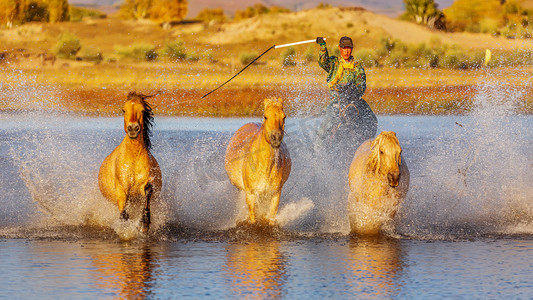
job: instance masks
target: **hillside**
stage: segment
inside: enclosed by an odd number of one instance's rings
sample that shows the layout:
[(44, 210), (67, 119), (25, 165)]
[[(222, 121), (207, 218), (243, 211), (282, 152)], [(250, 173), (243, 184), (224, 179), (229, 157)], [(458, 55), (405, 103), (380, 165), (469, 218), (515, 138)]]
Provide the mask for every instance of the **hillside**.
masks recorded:
[[(79, 38), (83, 49), (92, 48), (101, 51), (104, 57), (113, 57), (115, 47), (141, 43), (153, 45), (157, 48), (163, 48), (168, 41), (182, 40), (189, 51), (199, 54), (209, 50), (216, 60), (233, 59), (244, 52), (260, 52), (272, 45), (316, 38), (318, 36), (326, 37), (329, 45), (334, 47), (341, 36), (347, 35), (353, 38), (357, 48), (377, 48), (382, 37), (388, 37), (416, 44), (438, 39), (444, 44), (458, 45), (465, 50), (478, 49), (506, 50), (533, 49), (533, 43), (527, 40), (515, 40), (483, 34), (459, 33), (448, 33), (430, 30), (422, 26), (381, 15), (359, 8), (343, 8), (313, 9), (290, 13), (264, 15), (236, 22), (206, 24), (198, 23), (184, 24), (165, 29), (158, 24), (147, 21), (124, 21), (111, 18), (100, 20), (87, 19), (81, 22), (49, 24), (33, 23), (7, 30), (0, 30), (0, 49), (4, 51), (23, 48), (33, 53), (50, 51), (57, 42), (58, 35), (63, 32), (73, 33)], [(303, 53), (310, 45), (296, 46), (297, 52)]]
[(408, 43), (428, 43), (431, 39), (436, 37), (446, 44), (456, 44), (465, 49), (481, 49), (488, 48), (502, 50), (520, 49), (525, 48), (529, 49), (533, 46), (528, 42), (520, 40), (513, 40), (482, 34), (456, 33), (447, 33), (431, 30), (413, 23), (399, 20), (368, 11), (355, 8), (332, 8), (328, 9), (315, 9), (280, 15), (266, 15), (234, 23), (223, 24), (215, 33), (197, 36), (204, 43), (220, 45), (245, 43), (250, 44), (279, 44), (293, 41), (310, 39), (320, 35), (327, 38), (334, 44), (343, 35), (351, 36), (355, 40), (357, 47), (365, 47), (372, 48), (376, 46), (382, 36), (388, 36), (394, 39), (398, 39)]
[[(197, 116), (242, 116), (257, 115), (261, 108), (257, 100), (266, 97), (278, 96), (288, 100), (289, 112), (305, 115), (319, 112), (328, 99), (324, 71), (315, 64), (318, 47), (314, 44), (296, 46), (297, 59), (295, 68), (281, 65), (281, 55), (285, 49), (272, 50), (243, 74), (208, 98), (200, 101), (200, 97), (228, 79), (243, 67), (240, 58), (243, 54), (257, 55), (273, 45), (310, 39), (320, 36), (326, 37), (330, 47), (335, 47), (341, 35), (353, 36), (357, 49), (362, 47), (377, 49), (383, 36), (409, 43), (429, 43), (438, 39), (444, 44), (457, 45), (467, 50), (491, 48), (495, 54), (502, 50), (514, 53), (521, 49), (533, 49), (532, 40), (515, 40), (483, 34), (443, 33), (358, 8), (328, 8), (273, 15), (263, 15), (237, 22), (219, 23), (184, 23), (166, 29), (157, 23), (119, 20), (111, 17), (106, 19), (85, 19), (81, 22), (59, 23), (31, 23), (11, 29), (0, 29), (0, 82), (4, 82), (0, 91), (0, 110), (43, 109), (112, 114), (117, 113), (124, 97), (130, 89), (158, 95), (154, 103), (161, 113)], [(429, 114), (464, 113), (475, 96), (475, 87), (480, 77), (505, 81), (507, 85), (528, 87), (524, 95), (524, 110), (533, 114), (533, 92), (529, 89), (533, 68), (529, 64), (518, 66), (470, 69), (446, 68), (420, 68), (404, 65), (400, 69), (392, 65), (367, 68), (368, 87), (365, 98), (377, 113), (414, 113)], [(51, 61), (41, 60), (44, 51), (50, 57), (59, 35), (67, 31), (78, 37), (82, 46), (78, 60), (59, 59)], [(138, 60), (121, 56), (117, 50), (140, 45), (154, 46), (162, 58), (148, 63), (145, 57)], [(173, 63), (164, 53), (168, 42), (182, 41), (187, 53), (187, 58)], [(101, 52), (103, 61), (84, 60), (85, 51)], [(22, 102), (15, 99), (23, 91), (29, 93)], [(304, 58), (306, 51), (314, 55), (310, 61)], [(418, 59), (417, 54), (408, 54)]]
[[(314, 8), (320, 3), (325, 3), (335, 6), (355, 6), (362, 7), (373, 12), (393, 17), (398, 16), (404, 9), (402, 0), (258, 0), (254, 1), (246, 0), (235, 0), (231, 1), (223, 0), (196, 0), (194, 1), (188, 1), (188, 13), (187, 18), (192, 18), (197, 16), (198, 12), (205, 8), (223, 8), (227, 14), (232, 15), (238, 10), (243, 10), (256, 3), (261, 3), (268, 6), (272, 5), (281, 6), (297, 11)], [(124, 0), (71, 0), (69, 3), (77, 5), (103, 6), (107, 7), (119, 4)], [(437, 0), (440, 9), (450, 6), (454, 0)]]

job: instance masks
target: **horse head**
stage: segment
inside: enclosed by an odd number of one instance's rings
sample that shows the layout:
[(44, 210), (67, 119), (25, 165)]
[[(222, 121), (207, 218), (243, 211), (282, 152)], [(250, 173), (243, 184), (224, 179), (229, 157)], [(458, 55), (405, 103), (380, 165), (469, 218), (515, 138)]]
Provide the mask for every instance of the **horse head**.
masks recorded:
[(264, 104), (264, 118), (262, 124), (262, 129), (263, 135), (266, 140), (272, 147), (276, 148), (280, 147), (282, 141), (284, 136), (285, 118), (286, 118), (285, 114), (283, 110), (283, 102), (281, 98), (276, 99), (265, 99)]
[(402, 149), (394, 131), (383, 131), (372, 141), (371, 145), (372, 153), (370, 157), (370, 165), (376, 173), (387, 177), (388, 183), (391, 187), (398, 187), (400, 175), (401, 155)]
[(131, 91), (128, 95), (127, 100), (123, 107), (124, 117), (124, 130), (130, 139), (136, 139), (142, 134), (146, 147), (150, 148), (151, 144), (150, 141), (151, 129), (153, 122), (153, 114), (151, 106), (144, 100), (150, 96), (148, 96), (136, 93)]

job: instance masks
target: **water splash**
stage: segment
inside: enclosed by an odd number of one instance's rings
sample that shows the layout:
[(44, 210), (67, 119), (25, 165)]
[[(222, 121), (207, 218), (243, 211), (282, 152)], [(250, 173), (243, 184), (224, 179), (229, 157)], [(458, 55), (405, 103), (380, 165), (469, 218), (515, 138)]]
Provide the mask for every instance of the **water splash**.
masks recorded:
[[(411, 170), (411, 188), (392, 227), (387, 229), (392, 236), (397, 232), (404, 236), (433, 239), (477, 236), (491, 234), (533, 234), (533, 185), (531, 181), (531, 119), (516, 114), (522, 97), (520, 89), (504, 87), (488, 82), (479, 85), (473, 111), (467, 116), (442, 118), (447, 128), (441, 132), (435, 131), (436, 126), (417, 125), (408, 117), (380, 117), (381, 129), (397, 131)], [(30, 225), (42, 230), (41, 236), (50, 236), (49, 228), (66, 228), (92, 226), (110, 228), (116, 235), (125, 239), (137, 238), (138, 219), (125, 222), (118, 221), (118, 210), (100, 194), (97, 184), (98, 166), (123, 137), (121, 118), (72, 118), (65, 114), (47, 114), (45, 105), (41, 108), (37, 105), (29, 112), (3, 117), (1, 130), (5, 133), (0, 141), (0, 162), (7, 172), (2, 179), (5, 205), (0, 212), (3, 228), (0, 234), (8, 236), (25, 235)], [(196, 125), (195, 121), (180, 119), (161, 119), (156, 116), (153, 151), (161, 166), (164, 184), (159, 201), (152, 206), (153, 232), (172, 224), (205, 232), (231, 229), (247, 215), (243, 194), (230, 184), (224, 169), (224, 152), (231, 133), (249, 120), (203, 120)], [(331, 162), (316, 156), (312, 147), (318, 120), (311, 118), (288, 119), (286, 140), (293, 160), (292, 173), (283, 190), (277, 219), (284, 229), (299, 233), (325, 234), (332, 233), (348, 234), (349, 230), (347, 206), (347, 169), (332, 167)], [(24, 101), (33, 102), (33, 96), (21, 94)], [(25, 214), (26, 224), (13, 220)], [(102, 231), (102, 236), (109, 237), (109, 232)], [(429, 124), (438, 118), (431, 117)], [(22, 87), (13, 92), (22, 92)]]
[[(526, 221), (533, 225), (532, 220), (530, 199), (532, 183), (530, 173), (532, 163), (530, 153), (532, 138), (525, 119), (516, 115), (521, 95), (521, 90), (488, 83), (478, 85), (474, 108), (470, 115), (460, 118), (461, 121), (449, 126), (446, 131), (429, 145), (424, 145), (424, 151), (429, 151), (427, 157), (416, 161), (418, 177), (413, 180), (408, 197), (400, 213), (399, 231), (405, 235), (427, 238), (443, 238), (473, 236), (502, 233), (507, 234), (513, 233), (513, 227)], [(533, 226), (529, 232), (533, 233)]]
[(301, 218), (310, 212), (314, 208), (314, 204), (312, 200), (308, 198), (304, 197), (299, 201), (287, 204), (280, 209), (277, 216), (276, 215), (276, 220), (280, 226), (284, 227), (293, 222)]

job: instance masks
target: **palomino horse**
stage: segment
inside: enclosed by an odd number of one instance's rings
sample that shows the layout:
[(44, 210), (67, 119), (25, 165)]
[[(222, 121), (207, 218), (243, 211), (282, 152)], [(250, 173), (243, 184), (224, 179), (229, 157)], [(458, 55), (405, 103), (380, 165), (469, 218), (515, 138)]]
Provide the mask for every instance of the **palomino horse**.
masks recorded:
[(264, 104), (264, 118), (262, 124), (256, 123), (248, 123), (238, 129), (232, 137), (226, 151), (225, 168), (231, 183), (241, 190), (245, 191), (249, 214), (249, 223), (255, 224), (258, 217), (263, 222), (274, 225), (282, 188), (289, 176), (291, 169), (291, 161), (289, 152), (283, 140), (284, 135), (285, 117), (283, 110), (283, 104), (281, 99), (265, 99)]
[(118, 204), (121, 220), (128, 220), (129, 216), (126, 208), (132, 207), (135, 212), (139, 211), (140, 205), (144, 204), (144, 208), (141, 231), (147, 231), (150, 223), (150, 201), (152, 197), (156, 198), (161, 190), (162, 182), (161, 170), (156, 160), (150, 152), (151, 144), (150, 138), (153, 121), (153, 113), (151, 107), (144, 99), (148, 97), (131, 91), (123, 108), (124, 114), (124, 128), (126, 135), (122, 141), (102, 163), (99, 173), (99, 187), (103, 195), (112, 202)]
[(349, 170), (349, 180), (350, 192), (348, 203), (351, 231), (359, 235), (375, 235), (379, 234), (384, 223), (392, 219), (395, 215), (400, 203), (406, 195), (408, 190), (410, 177), (407, 165), (401, 156), (402, 149), (394, 132), (383, 131), (373, 140), (367, 140), (357, 149)]

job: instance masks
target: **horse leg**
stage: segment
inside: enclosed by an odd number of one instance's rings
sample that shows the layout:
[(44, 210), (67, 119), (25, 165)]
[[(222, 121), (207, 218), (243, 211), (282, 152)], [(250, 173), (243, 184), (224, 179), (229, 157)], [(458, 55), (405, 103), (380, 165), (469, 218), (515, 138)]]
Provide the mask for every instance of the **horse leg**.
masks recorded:
[(150, 222), (151, 224), (150, 205), (150, 201), (153, 191), (153, 187), (151, 183), (149, 183), (144, 187), (146, 197), (146, 201), (143, 215), (142, 219), (142, 223), (141, 232), (147, 232), (149, 228)]
[(248, 192), (246, 194), (246, 202), (248, 206), (249, 216), (250, 223), (254, 224), (256, 222), (255, 205), (256, 196), (251, 194), (252, 193)]
[(124, 221), (127, 221), (129, 218), (129, 216), (125, 209), (126, 202), (127, 200), (127, 196), (125, 193), (119, 192), (117, 196), (118, 196), (117, 204), (120, 212), (120, 219)]
[(276, 192), (273, 196), (270, 204), (269, 219), (269, 224), (272, 226), (274, 226), (276, 222), (275, 220), (275, 216), (276, 217), (280, 199), (280, 196), (281, 192)]

